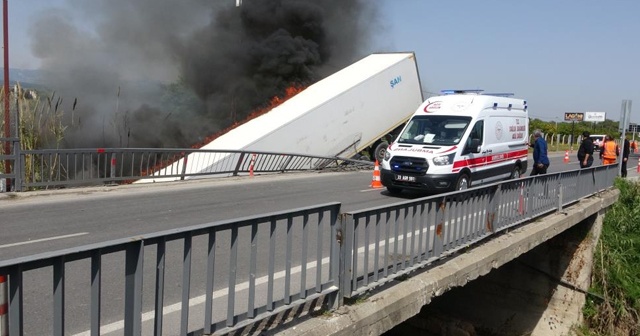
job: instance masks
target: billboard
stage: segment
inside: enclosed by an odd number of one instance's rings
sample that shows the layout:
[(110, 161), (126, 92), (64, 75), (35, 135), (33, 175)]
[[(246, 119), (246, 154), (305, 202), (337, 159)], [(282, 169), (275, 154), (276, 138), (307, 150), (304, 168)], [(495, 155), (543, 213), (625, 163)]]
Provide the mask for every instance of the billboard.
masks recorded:
[(585, 112), (584, 121), (595, 122), (604, 122), (605, 120), (606, 113), (604, 112)]
[(584, 113), (580, 112), (565, 112), (564, 115), (564, 120), (567, 121), (575, 121), (580, 122), (584, 120)]

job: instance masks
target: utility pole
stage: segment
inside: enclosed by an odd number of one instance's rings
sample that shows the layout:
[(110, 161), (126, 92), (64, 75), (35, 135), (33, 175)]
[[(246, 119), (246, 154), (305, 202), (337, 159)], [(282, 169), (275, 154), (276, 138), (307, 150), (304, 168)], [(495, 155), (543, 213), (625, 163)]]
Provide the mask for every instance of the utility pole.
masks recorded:
[[(7, 140), (11, 137), (10, 116), (9, 73), (9, 57), (8, 34), (8, 0), (3, 0), (3, 35), (4, 57), (4, 81), (3, 85), (4, 93), (4, 133), (6, 139), (4, 149), (4, 155), (11, 155), (11, 142)], [(4, 165), (6, 174), (11, 174), (11, 161), (7, 158)], [(7, 179), (6, 189), (7, 191), (11, 190), (10, 179)]]
[(618, 176), (621, 172), (622, 165), (624, 148), (625, 132), (629, 123), (631, 110), (632, 100), (622, 100), (621, 113), (619, 125), (620, 137), (620, 146), (619, 144), (620, 153), (618, 163)]

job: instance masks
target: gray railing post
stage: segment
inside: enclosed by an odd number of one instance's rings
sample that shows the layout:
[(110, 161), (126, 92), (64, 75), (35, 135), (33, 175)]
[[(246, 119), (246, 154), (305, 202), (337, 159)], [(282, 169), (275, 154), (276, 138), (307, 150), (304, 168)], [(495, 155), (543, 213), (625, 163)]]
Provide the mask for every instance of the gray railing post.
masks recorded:
[(20, 142), (18, 139), (14, 144), (14, 150), (13, 148), (14, 158), (13, 173), (14, 177), (14, 181), (13, 185), (14, 187), (14, 191), (23, 191), (23, 180), (24, 164), (25, 160), (22, 156)]
[(184, 157), (183, 158), (183, 163), (180, 180), (184, 180), (185, 178), (187, 166), (188, 161), (188, 157), (189, 153), (185, 153)]
[(558, 203), (557, 212), (560, 213), (562, 212), (563, 206), (563, 186), (561, 176), (563, 175), (559, 175), (558, 180), (558, 187), (557, 185), (558, 191), (557, 195)]
[(9, 335), (14, 336), (19, 336), (23, 335), (23, 325), (24, 321), (23, 314), (23, 281), (22, 266), (18, 265), (13, 267), (9, 273), (9, 298), (8, 296), (9, 307), (8, 311), (9, 315)]
[(344, 234), (345, 226), (344, 215), (340, 214), (339, 207), (335, 212), (331, 214), (331, 230), (332, 240), (331, 238), (330, 274), (329, 278), (333, 280), (338, 289), (337, 291), (328, 295), (327, 300), (327, 308), (331, 310), (335, 310), (344, 304), (344, 286), (343, 286), (345, 279), (344, 268), (346, 253), (344, 246)]
[(130, 243), (126, 250), (125, 263), (125, 296), (124, 301), (125, 305), (124, 310), (124, 334), (133, 336), (140, 335), (142, 331), (141, 327), (142, 323), (142, 291), (143, 269), (143, 263), (144, 241), (139, 241)]
[(243, 160), (244, 160), (245, 152), (241, 152), (239, 157), (235, 168), (233, 174), (233, 176), (238, 176), (239, 171), (241, 167)]
[(116, 181), (115, 182), (116, 172), (116, 154), (114, 151), (111, 155), (110, 162), (110, 178), (114, 184)]
[(344, 297), (351, 297), (352, 289), (352, 282), (354, 275), (354, 271), (352, 265), (353, 259), (354, 222), (353, 215), (347, 214), (341, 214), (340, 216), (341, 226), (341, 231), (340, 236), (341, 240), (340, 249), (340, 267), (338, 275), (340, 291), (339, 296), (339, 305), (342, 305)]
[(446, 207), (447, 205), (446, 198), (441, 198), (437, 200), (436, 218), (435, 222), (434, 235), (433, 247), (434, 255), (437, 259), (442, 253), (444, 248), (444, 239), (445, 221)]
[(293, 158), (293, 156), (289, 155), (282, 164), (281, 167), (280, 171), (283, 173), (287, 170), (287, 168), (292, 160)]
[(502, 184), (498, 184), (495, 188), (491, 193), (489, 197), (489, 202), (487, 210), (486, 223), (486, 228), (489, 233), (493, 233), (496, 232), (496, 224), (498, 220), (497, 217), (498, 211), (500, 204), (500, 200), (501, 188)]

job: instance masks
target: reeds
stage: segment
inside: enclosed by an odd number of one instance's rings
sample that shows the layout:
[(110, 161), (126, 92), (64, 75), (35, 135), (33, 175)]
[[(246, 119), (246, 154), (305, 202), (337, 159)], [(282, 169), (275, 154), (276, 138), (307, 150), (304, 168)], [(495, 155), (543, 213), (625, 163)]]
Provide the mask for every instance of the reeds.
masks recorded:
[[(16, 84), (10, 95), (11, 102), (10, 106), (12, 127), (12, 136), (20, 137), (20, 147), (22, 151), (49, 148), (59, 148), (64, 139), (67, 127), (63, 123), (64, 113), (62, 106), (63, 100), (53, 92), (41, 98), (32, 90), (25, 90), (20, 84)], [(26, 154), (24, 164), (24, 176), (29, 179), (39, 180), (43, 171), (47, 171), (49, 175), (60, 174), (52, 167), (59, 167), (56, 157), (53, 162), (36, 162), (39, 158)], [(38, 172), (34, 171), (34, 167), (42, 167), (42, 165), (52, 165), (51, 169), (38, 169)], [(4, 91), (0, 89), (0, 102), (4, 103)], [(0, 119), (0, 128), (4, 131), (4, 118)], [(71, 118), (73, 123), (75, 108), (74, 102)], [(0, 169), (4, 170), (5, 162), (0, 162)]]

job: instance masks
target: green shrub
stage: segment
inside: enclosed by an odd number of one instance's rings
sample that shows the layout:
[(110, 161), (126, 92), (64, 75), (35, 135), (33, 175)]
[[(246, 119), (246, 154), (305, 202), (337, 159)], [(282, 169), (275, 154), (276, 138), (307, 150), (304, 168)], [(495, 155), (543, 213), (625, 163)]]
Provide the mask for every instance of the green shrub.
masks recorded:
[(604, 218), (602, 233), (594, 257), (591, 291), (599, 294), (606, 299), (602, 301), (588, 300), (583, 310), (585, 321), (584, 334), (607, 335), (638, 335), (640, 331), (640, 184), (623, 179), (617, 179), (615, 185), (620, 191), (620, 199), (607, 212)]

